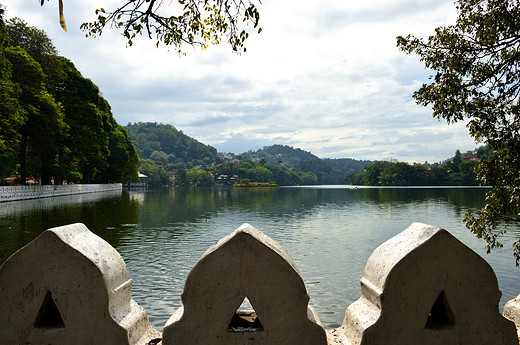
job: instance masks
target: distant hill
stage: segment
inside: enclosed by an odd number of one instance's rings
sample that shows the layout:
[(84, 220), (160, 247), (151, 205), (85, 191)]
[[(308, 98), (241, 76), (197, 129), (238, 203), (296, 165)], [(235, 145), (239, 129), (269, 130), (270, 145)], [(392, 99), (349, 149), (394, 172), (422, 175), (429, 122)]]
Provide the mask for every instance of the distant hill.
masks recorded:
[[(155, 176), (152, 180), (157, 184), (164, 184), (169, 182), (166, 172), (184, 166), (187, 170), (197, 165), (208, 170), (216, 164), (222, 164), (225, 160), (217, 156), (217, 150), (213, 147), (202, 143), (178, 130), (173, 126), (165, 124), (140, 122), (138, 123), (130, 123), (125, 127), (135, 146), (141, 160), (139, 170), (148, 176)], [(237, 166), (246, 170), (262, 164), (273, 172), (275, 179), (281, 184), (287, 183), (292, 184), (301, 182), (287, 182), (282, 177), (298, 175), (301, 181), (312, 177), (313, 184), (342, 184), (346, 174), (360, 171), (373, 162), (365, 160), (363, 161), (346, 158), (340, 159), (322, 159), (307, 151), (287, 145), (271, 145), (255, 151), (251, 150), (237, 155), (226, 155), (229, 162), (233, 157), (243, 162), (252, 161), (253, 164)]]
[(349, 158), (340, 158), (334, 159), (330, 158), (326, 158), (322, 160), (333, 169), (336, 170), (343, 171), (346, 173), (351, 172), (355, 172), (363, 170), (367, 166), (375, 162), (370, 160), (357, 160)]
[(262, 158), (265, 158), (267, 164), (276, 165), (282, 165), (291, 168), (295, 168), (301, 162), (320, 158), (311, 153), (291, 146), (283, 145), (271, 145), (255, 151), (250, 150), (239, 155), (237, 155), (237, 158), (244, 159), (258, 160)]
[(247, 159), (258, 161), (264, 157), (267, 165), (281, 165), (299, 172), (313, 172), (318, 178), (318, 184), (342, 184), (345, 175), (350, 172), (358, 172), (374, 161), (358, 160), (348, 158), (338, 159), (321, 159), (310, 152), (284, 145), (271, 145), (255, 151), (248, 151), (237, 156), (240, 160)]
[(135, 146), (141, 159), (165, 160), (169, 163), (176, 163), (180, 162), (187, 163), (200, 161), (209, 164), (217, 161), (217, 150), (213, 147), (202, 143), (178, 130), (173, 126), (167, 124), (149, 123), (140, 123), (130, 123), (125, 127)]

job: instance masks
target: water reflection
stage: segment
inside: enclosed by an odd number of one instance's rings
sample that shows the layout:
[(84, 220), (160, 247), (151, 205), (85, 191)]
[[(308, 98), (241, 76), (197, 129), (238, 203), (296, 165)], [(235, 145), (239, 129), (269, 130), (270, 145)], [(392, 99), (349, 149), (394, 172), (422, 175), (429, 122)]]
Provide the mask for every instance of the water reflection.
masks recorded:
[(112, 191), (108, 192), (83, 194), (4, 203), (0, 204), (0, 264), (4, 261), (14, 252), (37, 237), (41, 232), (49, 228), (79, 222), (83, 223), (91, 230), (116, 247), (120, 245), (120, 239), (128, 233), (128, 227), (124, 224), (135, 224), (139, 223), (138, 212), (138, 204), (134, 201), (130, 200), (128, 194), (124, 194), (120, 191)]
[(6, 210), (0, 206), (0, 218), (1, 234), (0, 249), (3, 260), (11, 253), (35, 237), (46, 228), (74, 222), (82, 222), (118, 249), (128, 266), (134, 281), (133, 296), (148, 312), (154, 326), (160, 329), (176, 309), (182, 305), (180, 298), (187, 274), (207, 248), (245, 222), (251, 224), (281, 244), (293, 257), (309, 291), (311, 300), (327, 328), (337, 327), (342, 321), (346, 307), (360, 296), (359, 281), (368, 258), (375, 248), (416, 221), (442, 226), (484, 257), (496, 271), (503, 294), (501, 305), (518, 294), (519, 278), (509, 246), (520, 233), (517, 227), (508, 232), (504, 249), (486, 256), (484, 244), (476, 239), (465, 227), (462, 220), (465, 213), (481, 207), (484, 202), (486, 190), (481, 188), (360, 188), (330, 186), (307, 188), (185, 188), (125, 191), (119, 195), (106, 196), (97, 200), (82, 199), (63, 203), (49, 199), (15, 205)]

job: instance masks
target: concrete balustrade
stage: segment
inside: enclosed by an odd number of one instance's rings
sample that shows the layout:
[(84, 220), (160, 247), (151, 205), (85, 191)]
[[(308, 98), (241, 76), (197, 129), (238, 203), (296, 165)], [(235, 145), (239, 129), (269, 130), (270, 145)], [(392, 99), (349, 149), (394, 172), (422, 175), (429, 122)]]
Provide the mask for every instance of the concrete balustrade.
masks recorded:
[(91, 232), (82, 223), (46, 230), (40, 236), (11, 256), (0, 268), (0, 344), (50, 344), (77, 345), (86, 344), (141, 345), (160, 335), (150, 325), (145, 311), (132, 300), (130, 290), (132, 282), (125, 264), (118, 252), (106, 242)]
[[(309, 297), (304, 283), (288, 253), (277, 243), (248, 224), (244, 224), (230, 235), (224, 238), (207, 250), (189, 274), (182, 296), (183, 307), (171, 317), (164, 328), (163, 345), (207, 344), (211, 345), (242, 344), (327, 345), (326, 333), (322, 327), (308, 317), (308, 307)], [(237, 310), (247, 296), (256, 314), (253, 319), (237, 314)]]
[[(214, 345), (235, 344), (293, 345), (416, 344), (519, 344), (515, 325), (520, 323), (520, 296), (506, 305), (503, 316), (499, 314), (498, 303), (501, 295), (494, 272), (484, 260), (445, 230), (415, 222), (406, 230), (378, 247), (369, 259), (361, 283), (361, 298), (347, 308), (342, 328), (334, 330), (324, 330), (314, 309), (308, 305), (309, 295), (293, 260), (280, 245), (248, 224), (243, 225), (208, 249), (189, 273), (182, 296), (183, 305), (166, 323), (162, 334), (152, 328), (144, 310), (132, 300), (130, 291), (132, 280), (120, 255), (109, 244), (92, 233), (81, 223), (47, 230), (36, 239), (10, 257), (0, 268), (0, 344), (84, 344), (135, 345), (158, 344), (171, 345), (194, 344)], [(254, 310), (237, 310), (246, 297)]]
[(80, 194), (91, 193), (105, 192), (118, 190), (122, 190), (122, 184), (118, 183), (114, 183), (112, 184), (88, 184), (54, 185), (42, 185), (14, 186), (0, 186), (0, 202), (34, 199), (61, 196)]
[(392, 344), (410, 345), (415, 344), (498, 344), (507, 345), (518, 344), (515, 325), (499, 313), (498, 306), (501, 295), (495, 274), (487, 262), (445, 230), (419, 223), (414, 223), (407, 229), (378, 247), (369, 258), (361, 283), (361, 298), (347, 308), (342, 330), (350, 344), (388, 344), (390, 339)]

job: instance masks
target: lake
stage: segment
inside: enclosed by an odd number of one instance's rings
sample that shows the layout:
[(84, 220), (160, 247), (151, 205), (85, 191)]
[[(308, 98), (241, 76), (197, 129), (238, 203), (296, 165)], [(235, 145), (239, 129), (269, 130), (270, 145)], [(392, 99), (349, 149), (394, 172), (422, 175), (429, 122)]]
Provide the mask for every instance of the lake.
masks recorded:
[(500, 307), (520, 293), (520, 269), (515, 266), (511, 248), (512, 241), (520, 235), (520, 228), (510, 228), (504, 240), (504, 247), (486, 255), (485, 242), (476, 239), (465, 227), (463, 220), (465, 213), (480, 208), (485, 200), (486, 188), (443, 188), (439, 187), (387, 188), (340, 186), (312, 186), (314, 187), (259, 188), (255, 189), (222, 187), (134, 190), (101, 194), (89, 194), (0, 204), (0, 262), (48, 228), (81, 221), (92, 231), (106, 240), (120, 252), (126, 263), (134, 282), (132, 291), (134, 299), (146, 309), (154, 327), (160, 330), (174, 311), (182, 305), (180, 298), (188, 273), (206, 249), (244, 223), (249, 223), (281, 244), (293, 258), (306, 284), (311, 300), (326, 328), (338, 327), (342, 323), (346, 307), (360, 297), (359, 281), (368, 258), (376, 247), (417, 221), (445, 228), (460, 240), (485, 258), (495, 270), (503, 294)]

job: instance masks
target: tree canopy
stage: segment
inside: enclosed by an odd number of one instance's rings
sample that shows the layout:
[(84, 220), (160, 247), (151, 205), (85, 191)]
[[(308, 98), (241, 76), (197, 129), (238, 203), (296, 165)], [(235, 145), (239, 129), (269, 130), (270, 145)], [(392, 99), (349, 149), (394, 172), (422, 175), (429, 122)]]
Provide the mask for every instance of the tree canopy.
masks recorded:
[(8, 41), (7, 29), (3, 20), (4, 9), (0, 6), (0, 128), (2, 128), (0, 135), (0, 152), (4, 152), (4, 155), (0, 155), (1, 168), (0, 173), (3, 172), (6, 163), (2, 158), (12, 145), (14, 145), (19, 139), (19, 134), (18, 130), (26, 118), (26, 114), (20, 102), (19, 98), (21, 91), (19, 87), (12, 81), (12, 65), (6, 55), (5, 51)]
[[(481, 162), (475, 170), (481, 182), (494, 188), (487, 195), (486, 204), (479, 212), (466, 215), (466, 225), (477, 237), (485, 239), (488, 244), (488, 250), (502, 246), (498, 238), (506, 231), (508, 224), (520, 223), (520, 75), (520, 2), (516, 0), (457, 0), (458, 17), (455, 24), (437, 28), (435, 34), (426, 39), (410, 36), (397, 38), (397, 45), (403, 52), (417, 54), (426, 67), (434, 72), (429, 81), (413, 94), (418, 104), (432, 107), (434, 117), (448, 122), (467, 121), (470, 134), (478, 142), (486, 143), (494, 153), (489, 160)], [(514, 253), (518, 265), (520, 258), (520, 240), (514, 243)]]
[[(97, 19), (93, 22), (84, 23), (80, 26), (86, 33), (87, 37), (95, 37), (100, 35), (107, 27), (122, 30), (122, 35), (127, 39), (127, 44), (131, 46), (135, 37), (143, 34), (151, 38), (155, 37), (157, 45), (162, 44), (173, 47), (181, 54), (184, 46), (199, 46), (206, 49), (209, 45), (218, 44), (225, 38), (234, 52), (246, 52), (245, 42), (251, 31), (262, 32), (259, 27), (260, 15), (258, 8), (261, 3), (261, 0), (176, 0), (170, 1), (165, 4), (165, 0), (122, 0), (120, 5), (113, 9), (100, 8), (96, 10)], [(60, 10), (60, 24), (66, 32), (65, 20), (63, 14), (63, 1), (59, 0)], [(40, 0), (42, 6), (45, 0)]]
[(405, 162), (391, 161), (379, 161), (369, 165), (359, 172), (350, 172), (345, 177), (345, 182), (355, 185), (386, 186), (446, 186), (451, 185), (456, 186), (463, 185), (465, 186), (478, 185), (473, 169), (482, 160), (489, 159), (489, 148), (485, 145), (476, 150), (470, 151), (463, 154), (457, 149), (453, 157), (441, 163), (428, 164), (427, 162), (420, 164), (416, 163), (412, 165)]
[(209, 163), (217, 162), (217, 150), (213, 147), (202, 143), (178, 130), (172, 125), (156, 123), (146, 123), (140, 122), (138, 123), (130, 123), (125, 127), (136, 147), (140, 158), (145, 159), (149, 158), (154, 160), (163, 161), (163, 163), (178, 163), (178, 162), (199, 164), (207, 158)]
[(116, 123), (108, 103), (101, 95), (97, 86), (90, 80), (82, 76), (71, 61), (58, 55), (51, 41), (42, 30), (28, 26), (24, 21), (15, 18), (4, 22), (0, 8), (0, 173), (2, 177), (18, 173), (23, 184), (27, 175), (33, 175), (41, 180), (41, 184), (59, 183), (65, 179), (70, 182), (108, 182), (123, 181), (137, 177), (138, 155), (124, 128)]

